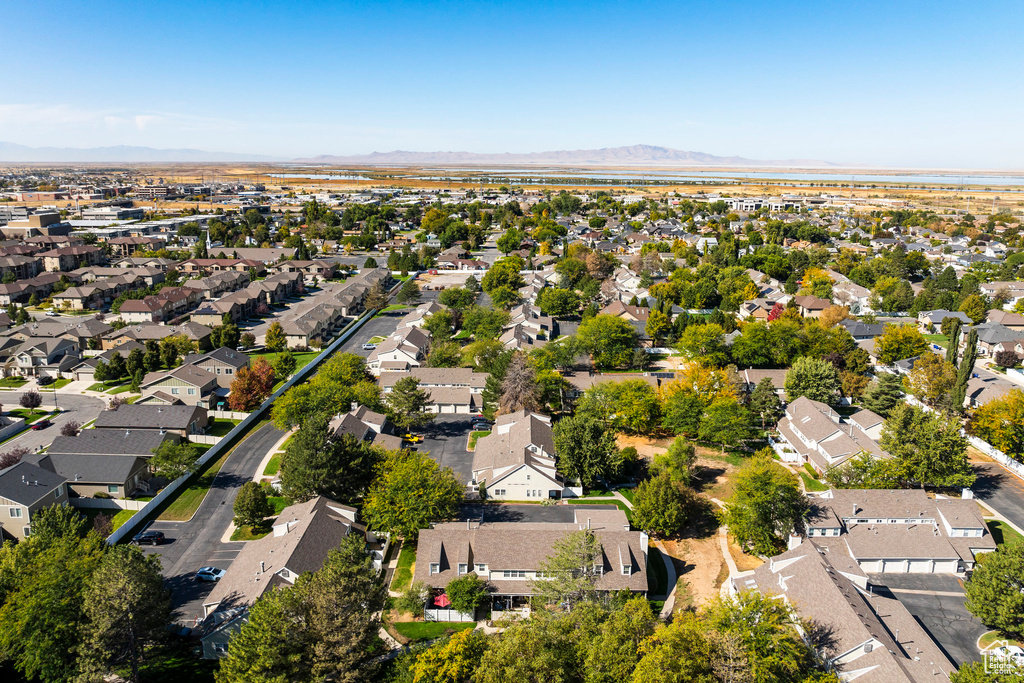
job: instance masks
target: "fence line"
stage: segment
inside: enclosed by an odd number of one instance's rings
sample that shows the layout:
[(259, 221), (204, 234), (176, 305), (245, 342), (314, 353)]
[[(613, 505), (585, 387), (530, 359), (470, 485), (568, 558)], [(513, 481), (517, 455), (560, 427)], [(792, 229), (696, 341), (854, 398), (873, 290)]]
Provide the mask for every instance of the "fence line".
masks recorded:
[(85, 497), (69, 498), (70, 506), (77, 508), (121, 510), (133, 510), (138, 511), (144, 509), (148, 502), (130, 499), (108, 499)]
[[(339, 336), (309, 363), (297, 372), (255, 410), (247, 416), (216, 444), (200, 457), (193, 471), (180, 477), (167, 485), (135, 515), (107, 538), (107, 543), (113, 545), (134, 534), (135, 529), (139, 526), (180, 488), (188, 483), (206, 464), (222, 455), (238, 437), (246, 433), (270, 408), (275, 400), (293, 386), (307, 379), (325, 359), (332, 354), (369, 320), (377, 313), (377, 309), (371, 309), (349, 324)], [(392, 288), (392, 292), (401, 284)]]
[(208, 411), (208, 416), (213, 418), (233, 420), (243, 420), (250, 414), (245, 412), (214, 410)]

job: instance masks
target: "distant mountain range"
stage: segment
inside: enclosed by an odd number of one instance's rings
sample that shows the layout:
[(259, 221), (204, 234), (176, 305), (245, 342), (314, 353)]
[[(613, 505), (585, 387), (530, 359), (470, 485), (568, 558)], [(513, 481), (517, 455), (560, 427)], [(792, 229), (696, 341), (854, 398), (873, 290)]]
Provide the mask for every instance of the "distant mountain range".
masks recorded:
[(161, 149), (133, 146), (118, 146), (87, 148), (32, 147), (0, 141), (0, 162), (196, 162), (243, 161), (280, 161), (284, 159), (269, 156), (220, 152), (211, 152), (195, 149)]
[(800, 159), (780, 160), (757, 160), (736, 156), (726, 157), (649, 145), (634, 145), (619, 147), (584, 150), (567, 150), (527, 153), (415, 152), (398, 150), (390, 152), (345, 156), (325, 155), (294, 160), (299, 162), (356, 165), (499, 165), (606, 166), (668, 166), (807, 167), (824, 168), (839, 167), (844, 165), (825, 161)]

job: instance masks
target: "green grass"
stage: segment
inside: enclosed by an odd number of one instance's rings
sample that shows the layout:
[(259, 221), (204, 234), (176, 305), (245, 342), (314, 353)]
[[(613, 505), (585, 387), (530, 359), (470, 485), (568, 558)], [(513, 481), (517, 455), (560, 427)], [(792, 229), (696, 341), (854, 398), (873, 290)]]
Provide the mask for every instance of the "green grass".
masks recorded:
[[(219, 661), (201, 659), (194, 655), (190, 644), (184, 642), (180, 645), (163, 651), (158, 650), (148, 655), (140, 670), (140, 678), (148, 683), (179, 683), (184, 680), (193, 683), (214, 683), (214, 676), (219, 667)], [(129, 671), (119, 671), (124, 679), (128, 681)]]
[(371, 338), (368, 343), (377, 344), (384, 341), (386, 338), (378, 335)]
[(819, 492), (828, 490), (828, 487), (815, 478), (813, 478), (804, 472), (800, 472), (799, 474), (804, 483), (806, 490), (810, 492)]
[(458, 340), (468, 339), (471, 338), (471, 333), (465, 330), (461, 330), (451, 338), (453, 339)]
[(618, 493), (628, 500), (630, 504), (635, 504), (634, 496), (635, 494), (635, 489), (618, 489)]
[(119, 378), (118, 380), (98, 382), (88, 387), (88, 391), (104, 392), (108, 391), (112, 388), (115, 388), (125, 384), (125, 380)]
[(720, 449), (713, 453), (709, 452), (702, 456), (709, 459), (723, 461), (740, 468), (748, 461), (749, 456), (741, 452), (735, 451), (727, 451), (723, 454)]
[(276, 518), (289, 504), (288, 499), (282, 496), (269, 496), (268, 500), (273, 507), (273, 514)]
[(245, 526), (236, 528), (229, 539), (232, 541), (248, 541), (257, 540), (264, 537), (270, 533), (273, 528), (268, 524), (262, 527), (251, 527)]
[(589, 490), (581, 497), (585, 498), (602, 497), (610, 497), (613, 495), (611, 491), (607, 490)]
[(280, 468), (281, 460), (281, 455), (275, 455), (269, 460), (267, 465), (264, 470), (263, 475), (272, 477), (277, 475)]
[(292, 434), (286, 439), (282, 445), (281, 444), (280, 450), (287, 450), (288, 445), (289, 445), (293, 438), (294, 438), (295, 434)]
[[(310, 351), (308, 352), (292, 352), (296, 362), (296, 366), (295, 373), (310, 363), (319, 353), (319, 351)], [(274, 361), (280, 352), (260, 352), (258, 353), (250, 353), (248, 354), (252, 362), (259, 358), (263, 358), (272, 365)]]
[(379, 313), (385, 313), (394, 311), (403, 310), (411, 307), (404, 304), (392, 304), (380, 310)]
[(648, 590), (650, 595), (666, 595), (668, 591), (668, 576), (662, 553), (657, 547), (652, 544), (649, 548), (648, 567)]
[[(112, 531), (115, 531), (135, 515), (136, 511), (130, 510), (118, 510), (111, 518)], [(82, 508), (77, 510), (87, 518), (88, 528), (92, 528), (93, 521), (99, 514), (110, 515), (116, 511), (113, 509)]]
[(468, 447), (469, 450), (474, 450), (478, 439), (488, 435), (492, 432), (488, 430), (489, 431), (472, 431), (469, 436)]
[[(209, 464), (208, 468), (187, 487), (178, 494), (177, 498), (170, 502), (157, 519), (167, 521), (187, 521), (195, 514), (204, 499), (215, 477), (238, 444), (228, 449), (221, 457)], [(193, 447), (203, 455), (212, 446), (203, 444), (194, 444)], [(260, 422), (249, 433), (253, 433), (264, 423)]]
[(22, 377), (8, 377), (0, 379), (0, 387), (5, 388), (17, 388), (22, 386), (27, 383), (27, 379)]
[(58, 389), (63, 387), (72, 382), (73, 380), (69, 378), (61, 378), (52, 383), (48, 388), (51, 389)]
[(124, 384), (114, 388), (107, 391), (108, 394), (114, 395), (124, 393), (130, 390), (130, 384)]
[(984, 650), (994, 645), (1003, 641), (1007, 641), (1011, 645), (1016, 645), (1020, 647), (1021, 643), (1012, 639), (1007, 639), (998, 629), (984, 633), (978, 640), (979, 649)]
[(416, 548), (407, 542), (403, 542), (401, 550), (391, 584), (391, 590), (400, 592), (406, 589), (412, 580), (412, 571), (416, 558)]
[(567, 501), (570, 503), (568, 504), (611, 505), (617, 507), (624, 512), (628, 520), (631, 521), (632, 510), (623, 502), (615, 499), (596, 501), (584, 499), (575, 499)]
[(1021, 535), (1004, 522), (997, 520), (987, 520), (986, 523), (993, 537), (993, 540), (998, 544), (1014, 544), (1018, 543), (1024, 539)]
[(451, 631), (471, 630), (476, 626), (475, 622), (396, 622), (391, 625), (400, 634), (410, 640), (428, 640), (438, 638)]
[(947, 348), (949, 341), (947, 335), (937, 334), (924, 334), (924, 338), (931, 343), (937, 344), (943, 348)]
[(5, 411), (8, 415), (18, 418), (22, 418), (29, 421), (39, 417), (45, 413), (44, 409), (29, 410), (22, 408), (16, 408)]
[(242, 421), (240, 420), (232, 420), (220, 418), (215, 418), (215, 420), (207, 433), (208, 435), (213, 436), (224, 437), (236, 426)]

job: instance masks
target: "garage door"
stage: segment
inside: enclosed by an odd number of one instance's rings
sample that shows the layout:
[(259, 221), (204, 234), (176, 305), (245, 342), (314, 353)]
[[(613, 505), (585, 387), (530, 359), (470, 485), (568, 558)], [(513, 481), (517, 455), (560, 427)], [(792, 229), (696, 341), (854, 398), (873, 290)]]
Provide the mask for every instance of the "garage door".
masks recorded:
[(932, 573), (932, 560), (911, 560), (909, 564), (909, 573)]
[(866, 573), (879, 573), (882, 569), (882, 562), (879, 560), (874, 560), (870, 561), (864, 561), (860, 562), (860, 566), (862, 570)]
[(904, 560), (885, 560), (883, 566), (883, 572), (888, 573), (902, 573), (906, 572), (906, 564)]

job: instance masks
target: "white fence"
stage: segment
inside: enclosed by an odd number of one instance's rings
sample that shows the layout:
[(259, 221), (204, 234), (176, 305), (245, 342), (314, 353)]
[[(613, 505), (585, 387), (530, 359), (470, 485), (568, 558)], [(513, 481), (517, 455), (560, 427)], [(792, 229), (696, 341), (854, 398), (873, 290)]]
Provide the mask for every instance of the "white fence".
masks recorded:
[(189, 434), (188, 437), (191, 442), (199, 444), (215, 445), (221, 441), (224, 437), (220, 436), (207, 435), (203, 434)]
[(1024, 464), (1020, 463), (988, 443), (976, 437), (967, 435), (967, 439), (969, 443), (980, 451), (991, 457), (1012, 473), (1022, 479), (1024, 479)]
[(475, 615), (450, 609), (436, 608), (424, 608), (424, 617), (425, 621), (462, 622), (472, 622), (476, 620)]
[[(215, 445), (200, 457), (193, 472), (182, 476), (167, 485), (139, 511), (144, 514), (136, 514), (107, 538), (107, 543), (113, 545), (134, 535), (147, 518), (153, 514), (183, 486), (187, 484), (207, 463), (220, 457), (233, 441), (257, 422), (279, 396), (314, 373), (317, 367), (343, 344), (367, 321), (375, 315), (376, 309), (371, 309), (348, 325), (344, 332), (309, 363), (298, 371), (256, 409), (248, 415)], [(398, 289), (398, 283), (391, 290)]]
[(78, 498), (70, 498), (69, 501), (72, 506), (77, 508), (90, 509), (131, 510), (138, 511), (144, 509), (148, 502), (128, 499), (108, 499), (85, 497)]
[(243, 412), (231, 411), (213, 410), (208, 412), (208, 417), (231, 420), (243, 420), (250, 415), (249, 413)]

